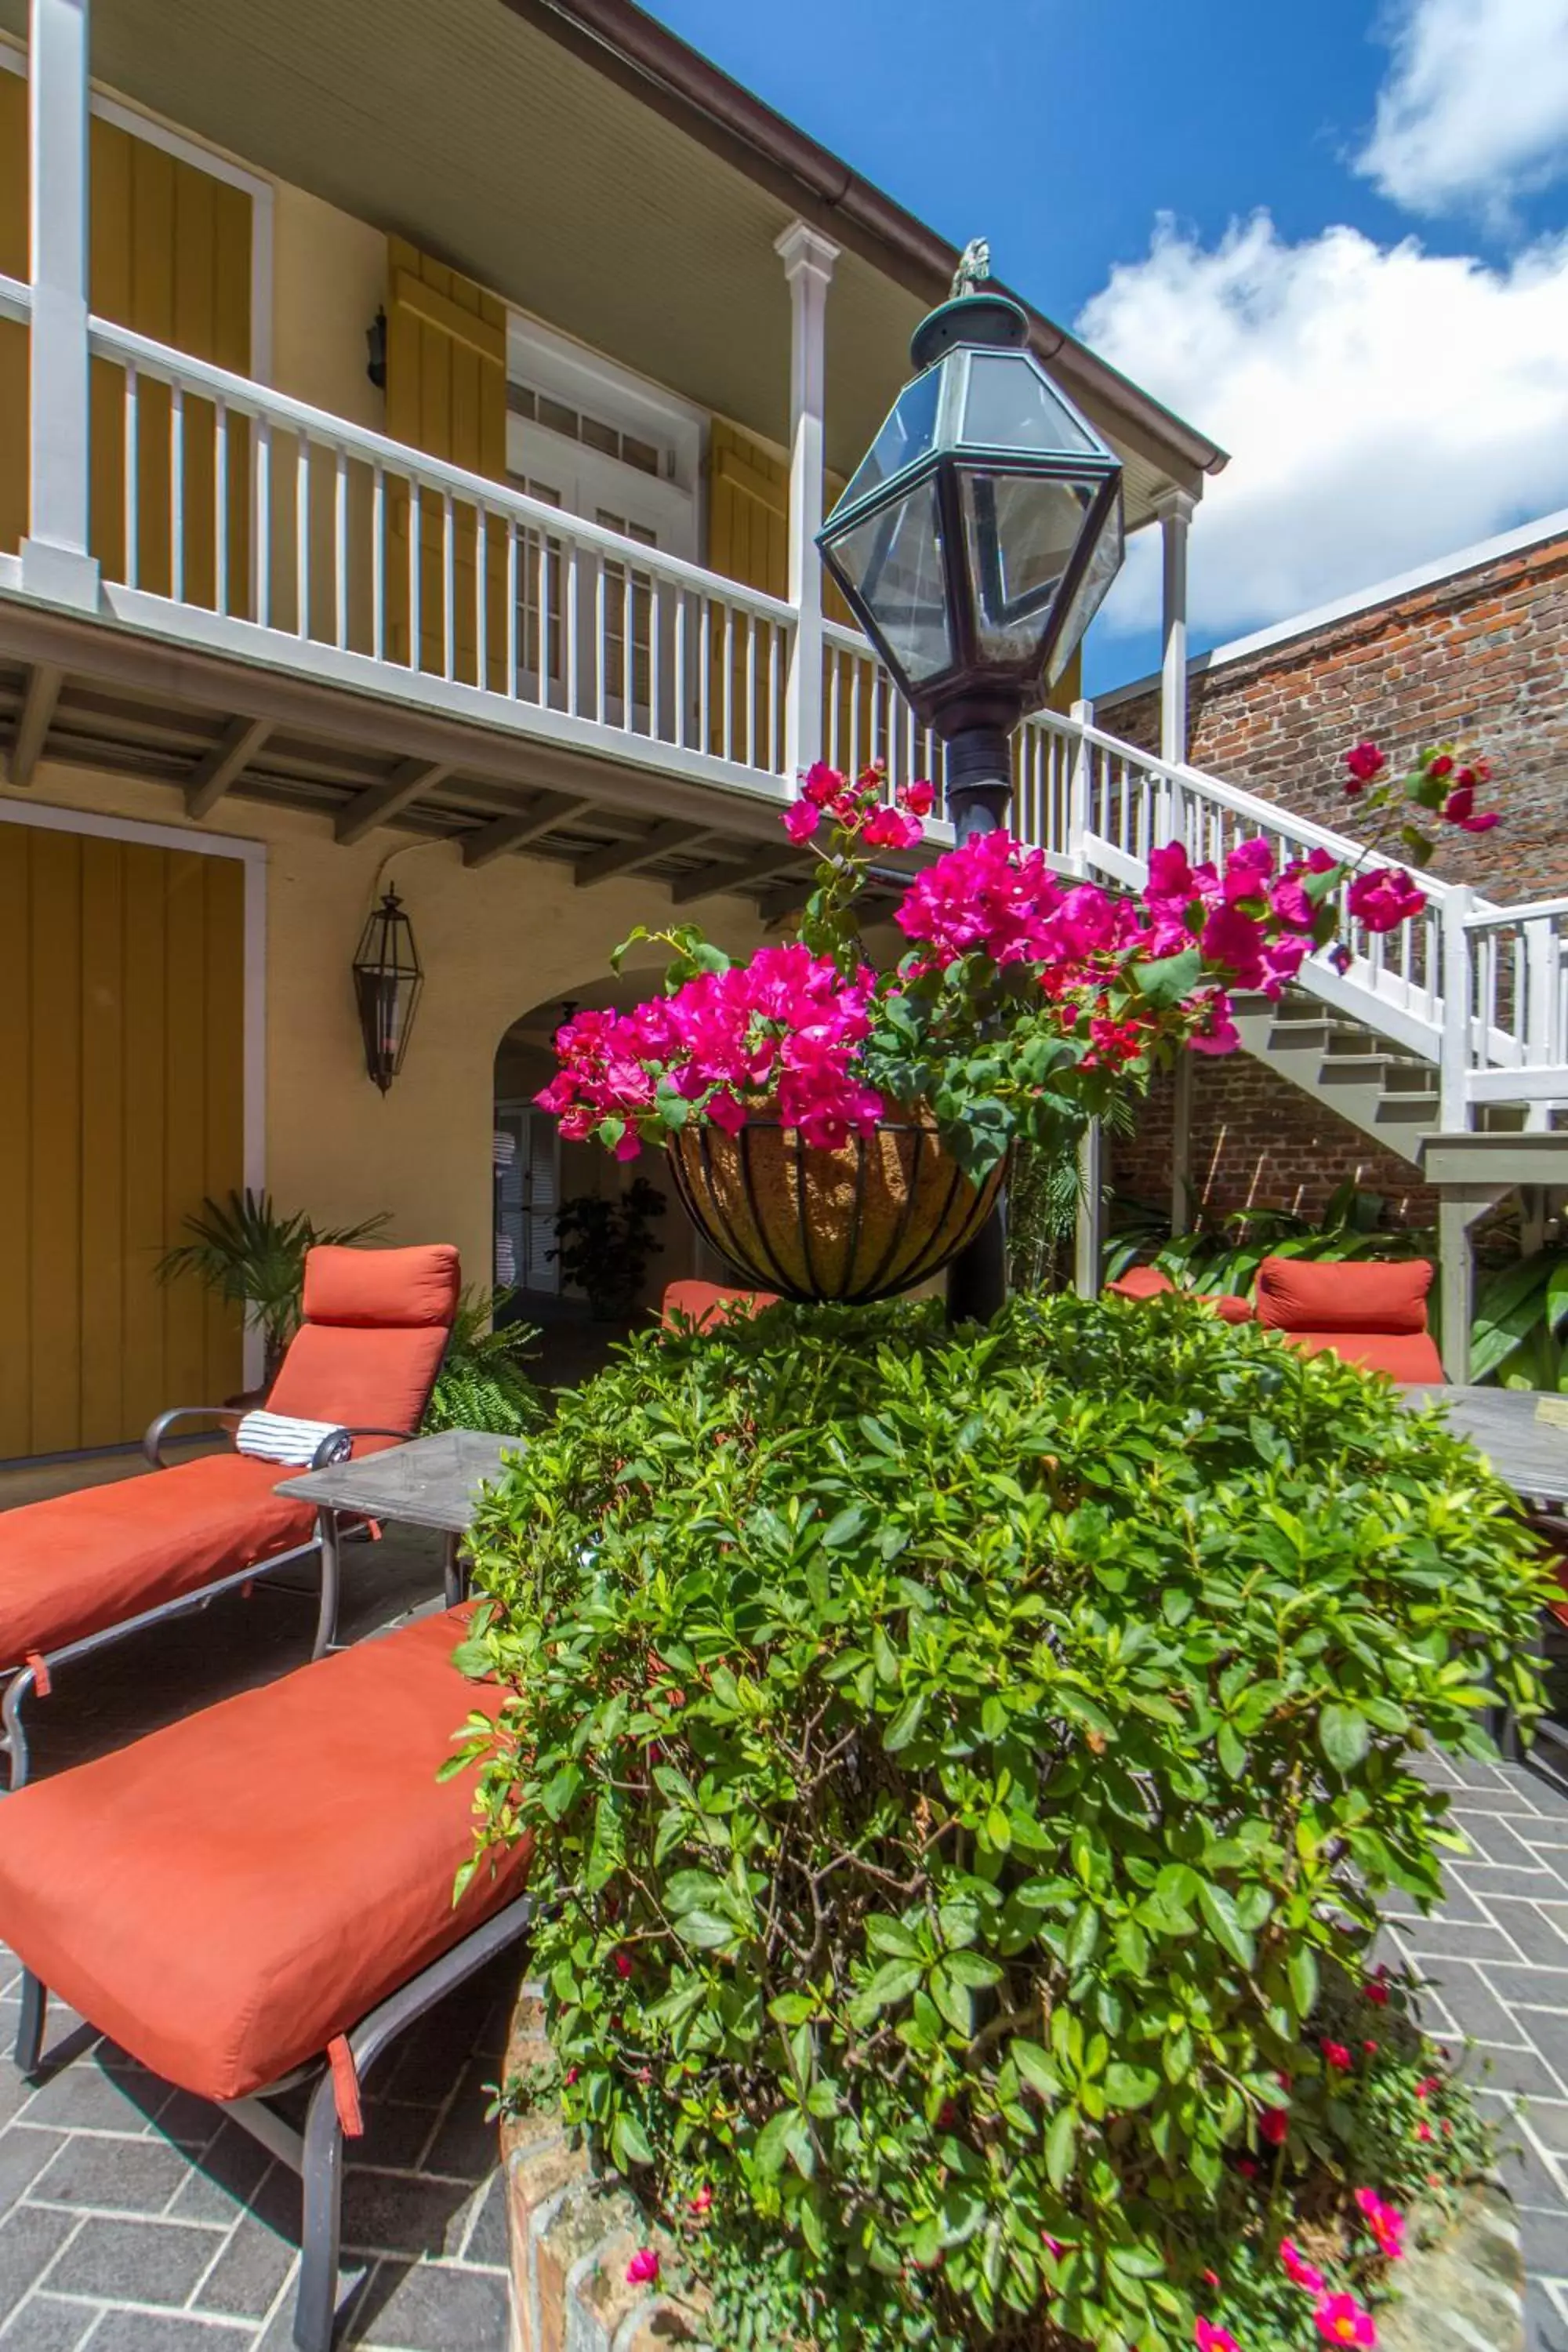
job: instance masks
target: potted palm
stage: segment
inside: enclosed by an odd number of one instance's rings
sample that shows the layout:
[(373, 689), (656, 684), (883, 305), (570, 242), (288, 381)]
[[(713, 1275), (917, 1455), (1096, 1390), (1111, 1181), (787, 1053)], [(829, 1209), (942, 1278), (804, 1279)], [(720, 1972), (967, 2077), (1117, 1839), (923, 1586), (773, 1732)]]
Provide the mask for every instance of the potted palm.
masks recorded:
[(354, 1244), (378, 1234), (388, 1223), (385, 1212), (348, 1226), (318, 1228), (305, 1213), (280, 1214), (267, 1192), (230, 1192), (222, 1202), (205, 1197), (200, 1209), (181, 1221), (189, 1238), (166, 1251), (156, 1269), (163, 1281), (193, 1275), (225, 1301), (243, 1307), (247, 1322), (262, 1334), (264, 1360), (263, 1393), (268, 1389), (300, 1319), (306, 1254), (313, 1245)]

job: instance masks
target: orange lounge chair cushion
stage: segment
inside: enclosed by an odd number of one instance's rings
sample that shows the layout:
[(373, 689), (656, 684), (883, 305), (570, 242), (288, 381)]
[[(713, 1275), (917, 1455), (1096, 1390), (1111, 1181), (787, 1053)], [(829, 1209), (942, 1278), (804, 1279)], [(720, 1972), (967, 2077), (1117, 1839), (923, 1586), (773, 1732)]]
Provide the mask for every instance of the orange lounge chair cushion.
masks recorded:
[(1264, 1327), (1297, 1333), (1368, 1333), (1405, 1336), (1427, 1333), (1426, 1301), (1434, 1274), (1430, 1262), (1415, 1260), (1387, 1264), (1369, 1262), (1314, 1262), (1269, 1256), (1261, 1261), (1257, 1286), (1258, 1319)]
[[(268, 1400), (268, 1410), (299, 1418), (407, 1432), (417, 1429), (441, 1360), (458, 1298), (459, 1256), (449, 1244), (387, 1250), (321, 1244), (307, 1255), (302, 1301), (304, 1320), (290, 1344)], [(369, 1441), (355, 1449), (363, 1454), (386, 1441)]]
[(1361, 1330), (1306, 1331), (1285, 1330), (1279, 1335), (1287, 1343), (1309, 1354), (1333, 1352), (1349, 1363), (1372, 1371), (1382, 1372), (1400, 1383), (1442, 1383), (1446, 1376), (1436, 1343), (1427, 1333), (1383, 1334)]
[(778, 1295), (692, 1279), (673, 1282), (666, 1287), (661, 1301), (660, 1320), (667, 1328), (674, 1327), (679, 1318), (695, 1324), (700, 1328), (710, 1323), (721, 1323), (736, 1313), (755, 1314), (778, 1302)]
[(451, 1326), (458, 1307), (460, 1274), (458, 1250), (451, 1244), (432, 1244), (386, 1250), (320, 1244), (307, 1254), (302, 1299), (303, 1318), (313, 1324), (357, 1326)]
[(530, 1858), (525, 1843), (480, 1873), (454, 1909), (453, 1875), (472, 1847), (472, 1782), (435, 1779), (456, 1728), (488, 1695), (450, 1664), (466, 1611), (426, 1618), (183, 1720), (102, 1759), (26, 1788), (0, 1804), (0, 1935), (53, 1992), (160, 2075), (203, 2097), (231, 2100), (268, 2084), (311, 2058), (521, 1889)]
[(313, 1507), (275, 1495), (276, 1483), (297, 1473), (275, 1463), (224, 1453), (192, 1459), (172, 1467), (0, 1512), (0, 1670), (19, 1664), (27, 1653), (52, 1651), (310, 1540), (316, 1525)]
[[(1160, 1268), (1150, 1265), (1134, 1265), (1120, 1277), (1105, 1286), (1108, 1294), (1138, 1302), (1175, 1293), (1176, 1286)], [(1201, 1302), (1227, 1324), (1239, 1325), (1253, 1320), (1253, 1307), (1246, 1298), (1227, 1294), (1198, 1293), (1183, 1294), (1201, 1298)]]

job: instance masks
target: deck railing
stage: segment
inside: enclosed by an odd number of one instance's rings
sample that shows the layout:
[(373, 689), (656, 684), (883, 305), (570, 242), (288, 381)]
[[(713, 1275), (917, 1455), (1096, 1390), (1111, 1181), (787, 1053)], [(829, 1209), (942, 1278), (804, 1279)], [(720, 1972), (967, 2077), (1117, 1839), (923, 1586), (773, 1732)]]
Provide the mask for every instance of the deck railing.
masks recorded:
[(94, 376), (94, 548), (106, 579), (134, 593), (210, 613), (220, 622), (294, 638), (307, 667), (317, 647), (495, 697), (507, 703), (773, 778), (784, 774), (784, 696), (794, 616), (788, 604), (98, 319), (89, 329)]
[[(118, 616), (331, 676), (475, 707), (523, 727), (685, 772), (786, 793), (786, 704), (796, 614), (784, 603), (101, 320), (91, 320), (91, 539)], [(1479, 1106), (1521, 1103), (1534, 1125), (1568, 1102), (1568, 898), (1498, 908), (1465, 887), (1424, 877), (1425, 911), (1391, 933), (1373, 933), (1341, 910), (1344, 957), (1311, 956), (1300, 982), (1331, 1009), (1439, 1066), (1444, 1129), (1469, 1126)], [(1380, 862), (1345, 837), (1187, 765), (1168, 763), (1103, 731), (1082, 704), (1032, 718), (1015, 735), (1013, 828), (1065, 872), (1138, 888), (1155, 845), (1180, 839), (1194, 862), (1220, 861), (1243, 840), (1262, 835), (1283, 860), (1321, 849), (1359, 864)], [(921, 776), (943, 782), (943, 747), (911, 714), (866, 638), (832, 622), (822, 624), (822, 755), (850, 772), (882, 759), (890, 792)], [(0, 334), (29, 327), (33, 298), (26, 283), (0, 275)]]

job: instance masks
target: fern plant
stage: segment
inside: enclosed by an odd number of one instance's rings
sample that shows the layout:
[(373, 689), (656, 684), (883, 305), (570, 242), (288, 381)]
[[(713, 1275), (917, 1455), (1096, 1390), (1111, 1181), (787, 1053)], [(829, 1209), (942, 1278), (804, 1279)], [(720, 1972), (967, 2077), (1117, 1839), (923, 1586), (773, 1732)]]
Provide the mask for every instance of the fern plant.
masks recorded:
[(167, 1250), (157, 1265), (159, 1278), (165, 1281), (194, 1276), (226, 1302), (242, 1306), (247, 1324), (259, 1328), (263, 1336), (266, 1380), (269, 1384), (300, 1319), (305, 1256), (313, 1245), (355, 1244), (379, 1233), (389, 1220), (385, 1212), (348, 1226), (319, 1227), (302, 1212), (285, 1216), (277, 1211), (268, 1192), (231, 1191), (223, 1202), (205, 1197), (200, 1211), (187, 1214), (181, 1223), (191, 1238)]
[(505, 1435), (523, 1434), (543, 1418), (542, 1393), (526, 1368), (540, 1335), (537, 1327), (518, 1320), (500, 1326), (498, 1320), (516, 1294), (509, 1288), (490, 1291), (477, 1287), (463, 1292), (441, 1368), (422, 1425), (426, 1433), (461, 1427)]

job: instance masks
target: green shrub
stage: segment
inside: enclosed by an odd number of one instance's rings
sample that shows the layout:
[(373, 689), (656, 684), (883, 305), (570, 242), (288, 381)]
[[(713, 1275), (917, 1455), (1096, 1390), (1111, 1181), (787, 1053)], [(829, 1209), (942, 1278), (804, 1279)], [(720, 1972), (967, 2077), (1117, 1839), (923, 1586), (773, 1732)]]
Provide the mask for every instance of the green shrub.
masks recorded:
[(1045, 2302), (1063, 2335), (1097, 2347), (1189, 2346), (1216, 2246), (1278, 2244), (1299, 2177), (1355, 2161), (1320, 2038), (1336, 2000), (1355, 2000), (1381, 1891), (1436, 1897), (1447, 1801), (1410, 1767), (1412, 1746), (1489, 1753), (1480, 1719), (1490, 1678), (1530, 1715), (1535, 1686), (1521, 1655), (1542, 1587), (1508, 1497), (1474, 1453), (1382, 1384), (1175, 1301), (1155, 1307), (1019, 1302), (986, 1335), (946, 1330), (936, 1309), (775, 1310), (702, 1335), (637, 1339), (560, 1410), (480, 1512), (477, 1580), (492, 1600), (465, 1659), (510, 1685), (497, 1744), (474, 1728), (484, 1835), (537, 1837), (535, 1967), (546, 1984), (568, 2115), (670, 2211), (710, 2196), (719, 2247), (768, 2244), (756, 2273), (826, 2315), (821, 2343), (970, 2345)]
[(531, 1431), (543, 1416), (543, 1401), (527, 1368), (539, 1328), (521, 1321), (497, 1326), (495, 1318), (514, 1296), (513, 1291), (465, 1289), (421, 1428), (426, 1434), (458, 1427), (515, 1436)]

